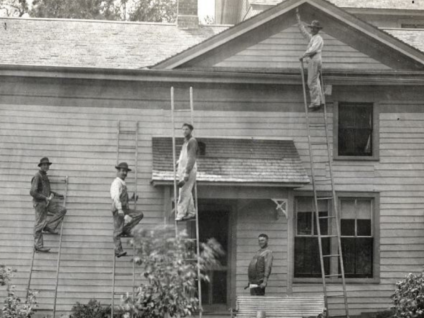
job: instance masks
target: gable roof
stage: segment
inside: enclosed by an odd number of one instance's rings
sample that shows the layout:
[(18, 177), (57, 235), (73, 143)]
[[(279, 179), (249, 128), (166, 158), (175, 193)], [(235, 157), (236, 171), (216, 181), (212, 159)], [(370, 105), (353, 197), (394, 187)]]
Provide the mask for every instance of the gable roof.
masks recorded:
[(0, 48), (1, 64), (55, 66), (137, 69), (146, 67), (155, 64), (180, 52), (228, 28), (228, 26), (201, 26), (197, 29), (185, 30), (180, 29), (174, 24), (145, 23), (87, 20), (46, 19), (6, 18), (1, 18), (1, 31), (2, 44)]
[[(401, 59), (403, 63), (408, 62), (409, 68), (416, 68), (420, 69), (424, 68), (424, 53), (420, 51), (416, 48), (406, 43), (368, 23), (348, 13), (325, 0), (285, 0), (285, 1), (249, 19), (244, 21), (225, 31), (173, 57), (167, 59), (153, 66), (153, 68), (162, 69), (173, 69), (187, 64), (201, 58), (202, 55), (209, 54), (213, 51), (243, 36), (248, 39), (248, 34), (260, 26), (266, 25), (267, 23), (275, 25), (278, 18), (287, 13), (302, 5), (307, 5), (313, 8), (316, 12), (342, 24), (346, 27), (360, 35), (364, 41), (368, 40), (369, 43), (374, 45), (363, 45), (365, 50), (370, 50), (378, 44), (381, 50), (390, 50), (390, 56), (397, 56), (392, 60), (397, 60)], [(388, 56), (380, 54), (381, 58), (386, 58)]]
[[(197, 182), (244, 184), (265, 184), (294, 187), (308, 184), (310, 181), (293, 141), (287, 140), (240, 138), (196, 138), (199, 143), (205, 143), (205, 154), (198, 157), (197, 162), (198, 167)], [(155, 185), (173, 182), (173, 170), (172, 137), (152, 137), (153, 161), (152, 181)], [(176, 143), (179, 152), (183, 142), (183, 138), (177, 138)]]
[[(411, 1), (389, 0), (329, 0), (330, 2), (339, 7), (344, 8), (361, 8), (384, 9), (411, 10), (424, 10), (424, 1)], [(287, 0), (251, 0), (250, 2), (251, 4), (266, 5), (276, 5)]]

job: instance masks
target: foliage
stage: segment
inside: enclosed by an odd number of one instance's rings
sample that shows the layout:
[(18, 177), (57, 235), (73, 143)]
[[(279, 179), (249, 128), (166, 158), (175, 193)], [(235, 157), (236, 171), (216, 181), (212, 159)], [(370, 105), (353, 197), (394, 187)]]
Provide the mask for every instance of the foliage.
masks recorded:
[(394, 309), (394, 316), (400, 318), (424, 318), (424, 280), (423, 273), (416, 275), (410, 273), (405, 279), (397, 283), (395, 293), (391, 296), (394, 304), (393, 311)]
[(28, 12), (28, 4), (27, 0), (0, 0), (0, 14), (1, 16), (12, 17), (20, 17), (24, 16), (24, 14)]
[(0, 264), (0, 286), (5, 286), (6, 284), (9, 288), (11, 281), (11, 279), (16, 271), (10, 268)]
[(111, 313), (111, 309), (110, 306), (102, 306), (100, 302), (94, 299), (92, 299), (87, 303), (89, 304), (80, 304), (78, 301), (72, 308), (72, 312), (71, 317), (74, 318), (106, 318), (110, 317)]
[(127, 312), (135, 313), (135, 317), (142, 318), (155, 318), (183, 316), (190, 315), (199, 311), (199, 302), (196, 294), (197, 290), (196, 284), (198, 279), (209, 280), (205, 272), (219, 266), (218, 258), (224, 255), (223, 249), (216, 240), (211, 239), (206, 243), (201, 243), (201, 253), (197, 256), (193, 242), (184, 231), (175, 238), (175, 229), (171, 226), (160, 226), (150, 231), (145, 230), (138, 226), (133, 231), (133, 243), (136, 250), (135, 262), (142, 266), (145, 282), (137, 290), (135, 298), (131, 298), (128, 294), (122, 299), (122, 309)]
[(176, 18), (176, 13), (177, 7), (176, 0), (34, 0), (32, 4), (32, 8), (29, 14), (33, 17), (58, 18), (79, 19), (121, 20), (157, 22), (174, 22)]
[(28, 292), (28, 295), (24, 303), (19, 297), (18, 298), (15, 294), (13, 290), (13, 285), (8, 291), (8, 296), (5, 298), (4, 305), (2, 309), (3, 314), (2, 318), (30, 318), (34, 314), (34, 310), (37, 306), (36, 293), (31, 291)]

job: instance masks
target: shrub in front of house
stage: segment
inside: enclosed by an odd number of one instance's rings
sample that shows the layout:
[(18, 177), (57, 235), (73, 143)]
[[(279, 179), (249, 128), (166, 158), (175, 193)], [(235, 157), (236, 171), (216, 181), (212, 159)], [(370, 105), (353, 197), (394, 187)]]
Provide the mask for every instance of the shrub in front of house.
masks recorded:
[(424, 318), (424, 280), (423, 273), (417, 275), (410, 273), (405, 279), (396, 283), (396, 288), (395, 292), (392, 296), (393, 304), (392, 310), (394, 311), (394, 317), (401, 318)]
[(128, 294), (122, 298), (121, 308), (128, 314), (133, 314), (138, 318), (152, 318), (175, 317), (179, 316), (183, 317), (197, 313), (200, 309), (197, 293), (197, 280), (208, 280), (206, 273), (210, 269), (219, 267), (219, 258), (225, 254), (217, 240), (211, 239), (206, 243), (200, 243), (201, 254), (197, 256), (195, 243), (183, 232), (176, 236), (174, 226), (159, 226), (151, 230), (146, 230), (139, 226), (134, 229), (132, 243), (137, 251), (133, 261), (142, 267), (144, 282), (138, 287), (134, 299)]

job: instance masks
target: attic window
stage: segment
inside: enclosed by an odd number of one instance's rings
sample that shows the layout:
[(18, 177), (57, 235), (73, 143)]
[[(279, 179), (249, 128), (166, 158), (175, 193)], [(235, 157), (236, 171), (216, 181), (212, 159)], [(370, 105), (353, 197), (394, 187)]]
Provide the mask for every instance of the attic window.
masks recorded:
[(203, 142), (199, 141), (198, 143), (199, 151), (199, 155), (201, 156), (205, 156), (206, 152), (206, 144)]

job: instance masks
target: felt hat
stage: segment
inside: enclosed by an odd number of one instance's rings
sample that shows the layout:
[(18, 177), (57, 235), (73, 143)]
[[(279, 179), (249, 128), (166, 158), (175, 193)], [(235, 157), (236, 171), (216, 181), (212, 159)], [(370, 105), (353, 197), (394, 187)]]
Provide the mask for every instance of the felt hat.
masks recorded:
[(40, 163), (38, 165), (39, 168), (42, 164), (48, 164), (49, 166), (53, 163), (48, 161), (50, 160), (46, 157), (42, 157), (44, 158), (40, 159)]
[(119, 170), (120, 169), (124, 169), (128, 171), (132, 171), (133, 170), (129, 169), (129, 167), (127, 163), (126, 162), (122, 162), (120, 163), (116, 166), (114, 167)]
[(307, 25), (307, 27), (312, 28), (323, 29), (323, 27), (321, 26), (319, 21), (315, 20), (313, 20), (310, 25)]

